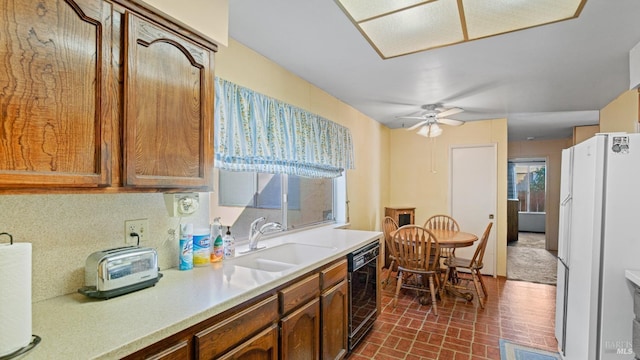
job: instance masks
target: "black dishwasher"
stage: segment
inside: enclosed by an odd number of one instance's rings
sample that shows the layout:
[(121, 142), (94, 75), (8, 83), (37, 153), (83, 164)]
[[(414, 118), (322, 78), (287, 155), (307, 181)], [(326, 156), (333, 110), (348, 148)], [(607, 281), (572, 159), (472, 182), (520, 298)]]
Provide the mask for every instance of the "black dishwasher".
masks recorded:
[(353, 350), (371, 328), (378, 314), (378, 259), (380, 247), (379, 241), (375, 241), (356, 250), (348, 255), (349, 310), (349, 351)]

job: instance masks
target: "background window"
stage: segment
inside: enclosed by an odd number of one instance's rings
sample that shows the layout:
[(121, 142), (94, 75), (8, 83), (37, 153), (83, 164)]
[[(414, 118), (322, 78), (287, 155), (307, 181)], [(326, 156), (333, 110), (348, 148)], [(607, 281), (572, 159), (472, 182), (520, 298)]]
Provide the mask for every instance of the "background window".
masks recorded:
[(515, 180), (517, 195), (519, 202), (519, 212), (545, 212), (546, 177), (546, 165), (543, 163), (515, 163)]

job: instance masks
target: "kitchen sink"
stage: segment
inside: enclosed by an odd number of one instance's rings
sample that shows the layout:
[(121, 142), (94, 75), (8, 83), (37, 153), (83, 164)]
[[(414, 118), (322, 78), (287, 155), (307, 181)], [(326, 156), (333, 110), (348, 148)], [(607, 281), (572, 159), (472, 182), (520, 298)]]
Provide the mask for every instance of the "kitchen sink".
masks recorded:
[(254, 269), (270, 272), (280, 272), (298, 266), (312, 263), (327, 257), (336, 252), (336, 248), (296, 243), (288, 243), (276, 246), (259, 250), (245, 255), (239, 256), (229, 261), (234, 265)]
[(253, 257), (240, 257), (233, 260), (234, 265), (254, 269), (270, 272), (281, 272), (296, 266), (295, 264), (264, 259)]

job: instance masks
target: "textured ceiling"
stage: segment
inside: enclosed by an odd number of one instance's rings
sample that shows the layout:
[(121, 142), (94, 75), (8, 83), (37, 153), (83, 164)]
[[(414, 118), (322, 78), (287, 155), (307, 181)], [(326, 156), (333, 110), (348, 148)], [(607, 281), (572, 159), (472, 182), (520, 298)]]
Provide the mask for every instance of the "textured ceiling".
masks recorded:
[(329, 0), (234, 0), (229, 3), (229, 33), (231, 37), (390, 128), (409, 127), (420, 120), (400, 120), (395, 117), (415, 113), (423, 104), (440, 103), (446, 107), (460, 107), (466, 111), (450, 118), (469, 121), (507, 117), (510, 141), (528, 138), (549, 139), (570, 137), (572, 126), (598, 124), (599, 110), (629, 88), (628, 51), (640, 41), (640, 0), (588, 0), (579, 18), (404, 56), (383, 60), (334, 2)]

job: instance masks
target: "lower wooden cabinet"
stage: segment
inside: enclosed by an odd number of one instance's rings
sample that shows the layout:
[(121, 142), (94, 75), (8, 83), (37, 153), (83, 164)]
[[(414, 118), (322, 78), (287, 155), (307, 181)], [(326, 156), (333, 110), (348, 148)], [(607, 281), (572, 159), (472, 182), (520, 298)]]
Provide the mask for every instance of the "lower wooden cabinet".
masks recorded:
[(220, 357), (216, 357), (216, 359), (225, 360), (273, 360), (278, 359), (278, 329), (277, 325), (273, 325), (252, 338), (242, 343), (226, 354)]
[(336, 263), (321, 272), (322, 288), (322, 292), (320, 297), (321, 305), (321, 319), (322, 359), (342, 359), (346, 357), (348, 350), (348, 294), (347, 271), (347, 262), (345, 260)]
[(339, 284), (323, 293), (321, 297), (322, 319), (322, 359), (343, 359), (347, 355), (348, 347), (348, 285), (346, 279)]
[(327, 359), (342, 359), (346, 357), (348, 346), (348, 300), (347, 267), (346, 259), (341, 259), (261, 295), (254, 301), (238, 306), (164, 339), (124, 358), (128, 360), (139, 359), (177, 360), (190, 359), (204, 360), (217, 359), (236, 359), (249, 360), (272, 359), (306, 360)]
[(281, 321), (281, 351), (283, 360), (313, 360), (320, 359), (320, 301), (316, 298), (292, 313), (284, 317)]

